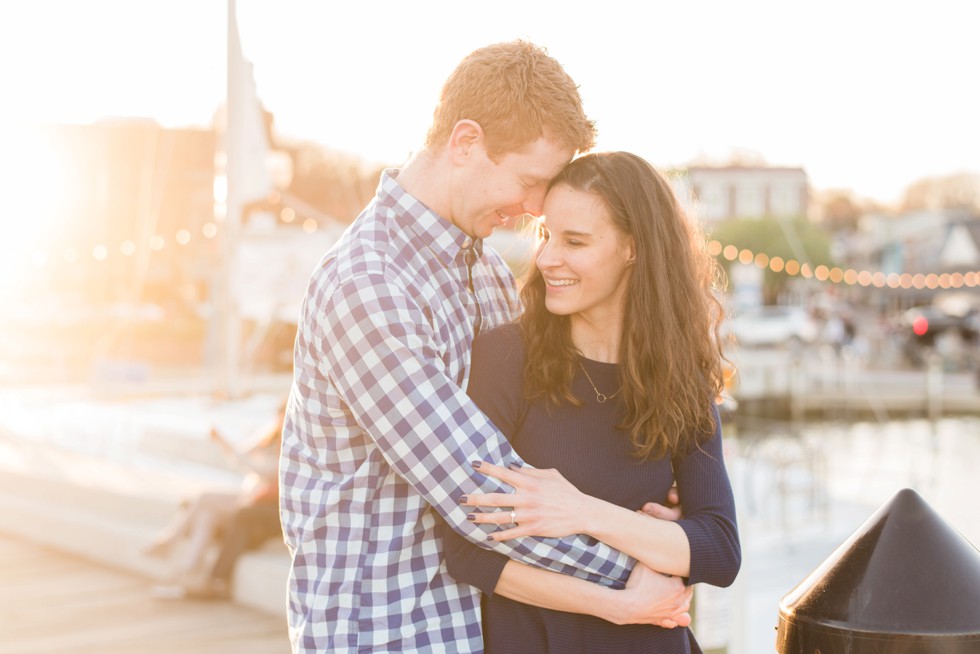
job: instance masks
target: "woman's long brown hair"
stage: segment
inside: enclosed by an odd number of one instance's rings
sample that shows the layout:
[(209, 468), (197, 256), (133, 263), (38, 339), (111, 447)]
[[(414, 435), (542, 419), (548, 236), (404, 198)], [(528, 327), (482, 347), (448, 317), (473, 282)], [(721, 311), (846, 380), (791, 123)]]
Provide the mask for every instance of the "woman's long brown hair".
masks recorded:
[[(709, 406), (723, 389), (722, 350), (718, 335), (723, 310), (714, 292), (721, 275), (715, 259), (707, 252), (702, 231), (685, 214), (666, 179), (643, 158), (624, 152), (586, 154), (570, 163), (551, 183), (549, 189), (561, 185), (602, 198), (617, 228), (634, 240), (636, 255), (627, 289), (619, 359), (623, 401), (628, 411), (622, 429), (627, 430), (640, 458), (687, 452), (713, 433), (716, 424)], [(533, 265), (521, 293), (524, 311), (520, 324), (528, 352), (523, 374), (526, 399), (558, 402), (562, 397), (577, 405), (582, 403), (569, 390), (577, 368), (578, 351), (572, 343), (569, 318), (552, 314), (545, 308), (545, 285), (540, 271)]]

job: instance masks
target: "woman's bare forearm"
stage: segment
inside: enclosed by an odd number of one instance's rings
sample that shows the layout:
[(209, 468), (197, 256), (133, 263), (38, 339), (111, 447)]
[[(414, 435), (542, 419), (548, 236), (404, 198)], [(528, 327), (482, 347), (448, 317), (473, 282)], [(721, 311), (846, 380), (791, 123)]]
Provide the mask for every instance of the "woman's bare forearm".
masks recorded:
[(690, 575), (691, 557), (690, 543), (684, 530), (675, 522), (654, 518), (587, 495), (582, 515), (587, 534), (607, 544), (628, 554), (653, 570), (666, 574), (686, 577)]
[(626, 623), (617, 620), (617, 613), (625, 613), (624, 609), (618, 606), (621, 598), (615, 597), (619, 591), (577, 578), (533, 567), (511, 560), (505, 566), (495, 589), (495, 593), (515, 601), (547, 609), (591, 615), (620, 624)]
[[(462, 501), (464, 505), (481, 507), (485, 510), (472, 512), (470, 519), (479, 524), (495, 524), (499, 528), (489, 536), (494, 540), (505, 540), (530, 536), (559, 538), (574, 534), (587, 534), (613, 548), (626, 553), (658, 572), (685, 577), (690, 575), (690, 544), (683, 528), (675, 522), (651, 517), (583, 493), (570, 483), (556, 470), (510, 469), (480, 461), (478, 467), (481, 473), (496, 478), (516, 489), (513, 493), (468, 494)], [(489, 509), (503, 508), (500, 512)]]
[(645, 570), (633, 575), (625, 590), (616, 590), (573, 577), (525, 565), (512, 560), (504, 567), (494, 592), (509, 599), (541, 608), (595, 616), (616, 624), (652, 624), (667, 628), (689, 625), (690, 617), (687, 613), (692, 591), (677, 578), (671, 578)]

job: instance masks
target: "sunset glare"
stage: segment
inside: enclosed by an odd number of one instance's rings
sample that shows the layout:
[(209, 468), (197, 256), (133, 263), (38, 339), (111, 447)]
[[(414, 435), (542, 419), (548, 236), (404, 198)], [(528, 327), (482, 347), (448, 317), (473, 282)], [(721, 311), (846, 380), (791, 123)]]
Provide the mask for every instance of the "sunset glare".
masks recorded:
[(52, 253), (47, 251), (47, 245), (52, 243), (69, 207), (67, 195), (70, 185), (61, 154), (56, 147), (35, 130), (22, 129), (0, 134), (0, 140), (4, 145), (0, 152), (0, 186), (4, 198), (4, 210), (0, 227), (0, 297), (7, 295), (24, 281), (25, 271), (44, 267)]
[[(630, 149), (664, 167), (688, 165), (693, 160), (723, 161), (735, 154), (758, 156), (771, 165), (803, 165), (816, 189), (843, 188), (886, 203), (897, 200), (905, 186), (918, 178), (977, 168), (980, 102), (971, 82), (980, 47), (973, 34), (980, 12), (974, 4), (944, 0), (923, 6), (876, 2), (801, 5), (768, 0), (734, 3), (535, 2), (501, 1), (489, 12), (484, 7), (441, 0), (420, 5), (389, 0), (371, 3), (325, 3), (306, 0), (272, 3), (243, 0), (237, 6), (244, 55), (252, 62), (259, 95), (282, 136), (315, 141), (383, 163), (400, 163), (419, 146), (442, 80), (457, 60), (479, 45), (520, 37), (544, 45), (578, 80), (587, 110), (598, 122), (601, 149)], [(21, 90), (0, 112), (23, 120), (89, 122), (108, 116), (147, 116), (167, 126), (209, 125), (225, 94), (225, 1), (148, 2), (43, 0), (5, 3), (0, 8), (0, 50), (5, 88)]]

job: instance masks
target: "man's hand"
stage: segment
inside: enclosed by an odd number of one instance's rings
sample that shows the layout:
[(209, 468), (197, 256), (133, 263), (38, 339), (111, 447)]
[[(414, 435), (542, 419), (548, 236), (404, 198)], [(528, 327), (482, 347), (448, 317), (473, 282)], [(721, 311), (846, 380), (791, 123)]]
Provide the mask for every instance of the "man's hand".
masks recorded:
[(612, 609), (613, 615), (607, 619), (617, 624), (653, 624), (664, 628), (687, 627), (691, 621), (689, 611), (694, 588), (686, 586), (680, 578), (667, 576), (652, 570), (637, 562), (624, 590), (616, 592), (620, 600)]
[(650, 502), (644, 504), (640, 511), (650, 516), (664, 520), (677, 521), (683, 517), (682, 507), (679, 503), (679, 495), (675, 484), (668, 492), (665, 504)]

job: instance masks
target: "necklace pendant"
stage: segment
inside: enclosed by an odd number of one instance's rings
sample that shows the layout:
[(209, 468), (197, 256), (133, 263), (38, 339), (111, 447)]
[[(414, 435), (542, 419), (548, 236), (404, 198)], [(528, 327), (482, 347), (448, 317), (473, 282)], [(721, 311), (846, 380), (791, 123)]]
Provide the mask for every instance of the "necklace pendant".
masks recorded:
[(605, 402), (610, 398), (604, 394), (600, 392), (597, 392), (597, 400), (600, 404)]

